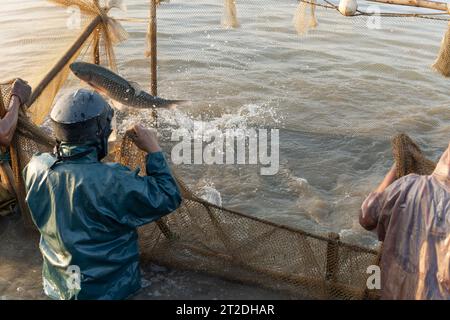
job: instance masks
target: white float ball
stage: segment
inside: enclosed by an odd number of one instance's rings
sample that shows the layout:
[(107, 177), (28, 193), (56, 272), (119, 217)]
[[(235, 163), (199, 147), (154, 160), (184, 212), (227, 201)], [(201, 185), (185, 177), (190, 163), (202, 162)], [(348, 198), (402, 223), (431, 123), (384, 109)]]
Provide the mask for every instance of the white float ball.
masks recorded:
[(356, 0), (340, 0), (339, 6), (339, 10), (341, 13), (342, 14), (346, 16), (353, 16), (356, 12), (358, 5)]

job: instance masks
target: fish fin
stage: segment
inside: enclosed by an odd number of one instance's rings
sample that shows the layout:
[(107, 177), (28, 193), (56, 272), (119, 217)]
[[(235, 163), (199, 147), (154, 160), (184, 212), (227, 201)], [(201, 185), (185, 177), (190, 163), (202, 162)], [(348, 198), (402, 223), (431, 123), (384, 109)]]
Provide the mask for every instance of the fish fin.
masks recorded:
[(143, 90), (140, 85), (136, 82), (133, 82), (131, 81), (129, 82), (131, 86), (134, 90), (134, 95), (137, 96), (143, 91)]

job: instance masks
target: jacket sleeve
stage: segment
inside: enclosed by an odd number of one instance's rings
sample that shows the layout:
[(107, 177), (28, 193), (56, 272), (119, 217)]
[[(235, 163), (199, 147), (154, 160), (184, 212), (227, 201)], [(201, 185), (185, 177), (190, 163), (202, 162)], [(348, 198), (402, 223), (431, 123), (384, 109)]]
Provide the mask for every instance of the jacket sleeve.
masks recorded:
[(176, 210), (180, 205), (182, 199), (180, 191), (166, 161), (162, 152), (157, 152), (146, 155), (146, 166), (147, 176), (139, 176), (137, 171), (131, 171), (125, 167), (121, 167), (118, 172), (111, 187), (110, 202), (110, 213), (115, 213), (114, 220), (131, 227), (137, 227), (155, 221), (168, 214)]
[(381, 193), (375, 192), (370, 193), (363, 203), (361, 207), (359, 219), (360, 225), (365, 229), (370, 231), (376, 229), (379, 239), (383, 241), (386, 230), (388, 227), (392, 212), (397, 203), (402, 197), (404, 189), (405, 179), (402, 178), (395, 181)]

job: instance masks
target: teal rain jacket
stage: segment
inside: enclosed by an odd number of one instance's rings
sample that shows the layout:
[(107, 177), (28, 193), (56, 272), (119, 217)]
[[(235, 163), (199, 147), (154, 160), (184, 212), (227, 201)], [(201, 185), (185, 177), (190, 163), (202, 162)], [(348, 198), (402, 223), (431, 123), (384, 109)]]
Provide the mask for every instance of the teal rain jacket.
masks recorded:
[(140, 288), (140, 274), (137, 227), (152, 222), (177, 209), (181, 201), (180, 191), (161, 152), (148, 154), (146, 160), (147, 176), (139, 176), (138, 172), (116, 163), (105, 164), (98, 161), (95, 149), (91, 146), (67, 146), (61, 147), (65, 156), (83, 153), (92, 147), (92, 152), (77, 159), (60, 162), (51, 154), (47, 153), (35, 155), (24, 171), (27, 194), (27, 200), (33, 219), (41, 234), (40, 247), (43, 257), (43, 280), (45, 294), (54, 299), (125, 299)]

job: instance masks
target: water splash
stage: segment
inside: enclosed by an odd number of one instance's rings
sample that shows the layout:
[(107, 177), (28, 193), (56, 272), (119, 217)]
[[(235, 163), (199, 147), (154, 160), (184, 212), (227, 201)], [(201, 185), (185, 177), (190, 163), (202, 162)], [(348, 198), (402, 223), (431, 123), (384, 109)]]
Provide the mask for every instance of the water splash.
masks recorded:
[(214, 183), (210, 181), (206, 181), (206, 184), (199, 188), (197, 192), (197, 195), (201, 198), (210, 203), (214, 204), (218, 206), (222, 206), (222, 198), (220, 192), (215, 188)]
[(189, 133), (194, 133), (195, 129), (201, 127), (204, 133), (220, 130), (233, 129), (246, 129), (258, 127), (278, 127), (282, 125), (284, 121), (284, 117), (273, 107), (263, 104), (247, 104), (240, 107), (237, 111), (232, 113), (226, 112), (217, 117), (208, 118), (202, 115), (196, 117), (178, 109), (174, 110), (161, 110), (159, 113), (159, 119), (161, 123), (162, 130), (169, 130), (178, 129), (185, 130)]

